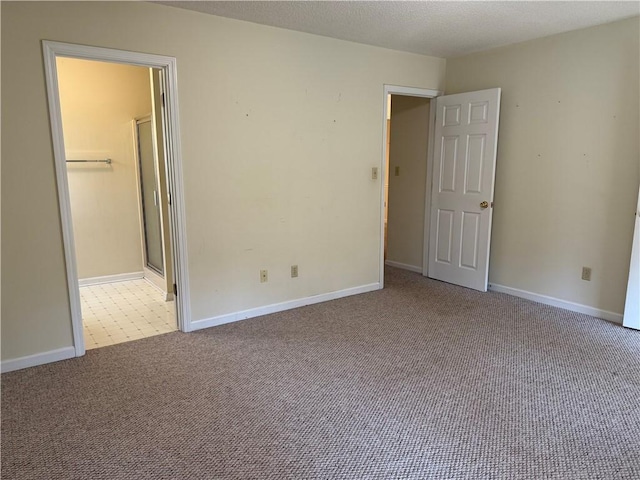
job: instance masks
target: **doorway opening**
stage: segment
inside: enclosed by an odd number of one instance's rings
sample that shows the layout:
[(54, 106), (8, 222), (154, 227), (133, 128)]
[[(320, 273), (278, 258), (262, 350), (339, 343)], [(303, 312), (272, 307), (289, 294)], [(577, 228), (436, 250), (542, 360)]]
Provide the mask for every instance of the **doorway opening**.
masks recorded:
[(173, 300), (171, 275), (165, 275), (165, 258), (170, 258), (170, 243), (166, 189), (165, 164), (163, 150), (158, 144), (162, 137), (160, 112), (156, 108), (159, 92), (152, 81), (159, 71), (144, 67), (73, 58), (58, 58), (56, 64), (74, 237), (85, 344), (87, 350), (177, 330), (174, 306), (164, 303)]
[(432, 131), (434, 110), (431, 106), (431, 99), (442, 93), (438, 91), (396, 86), (385, 86), (385, 104), (383, 185), (382, 212), (382, 231), (381, 240), (382, 248), (380, 277), (383, 282), (385, 265), (401, 268), (426, 275), (427, 271), (424, 267), (427, 256), (428, 240), (429, 223), (425, 220), (428, 216), (430, 206), (431, 176), (431, 149), (429, 143)]
[[(394, 163), (394, 152), (417, 151), (418, 165), (423, 166), (419, 157), (426, 157), (426, 168), (410, 172), (409, 176), (419, 177), (418, 188), (406, 186), (416, 182), (407, 182), (400, 196), (409, 196), (411, 192), (419, 191), (411, 201), (405, 202), (400, 211), (406, 230), (396, 237), (412, 241), (413, 257), (403, 252), (409, 263), (395, 260), (393, 227), (394, 217), (394, 193), (393, 182), (389, 181), (389, 247), (380, 249), (381, 284), (384, 277), (385, 255), (387, 264), (421, 272), (424, 276), (485, 292), (488, 287), (489, 260), (497, 150), (501, 88), (445, 95), (419, 89), (385, 86), (384, 158), (389, 154), (389, 168), (382, 167), (391, 180), (402, 175), (402, 166)], [(389, 128), (391, 132), (387, 146), (387, 112), (388, 95), (392, 95), (391, 108), (399, 95), (431, 98), (428, 110), (429, 124), (415, 130), (419, 149), (406, 147), (414, 144), (401, 132), (394, 141), (394, 116), (392, 112)], [(410, 113), (416, 102), (402, 100), (402, 106), (409, 106), (406, 125), (400, 132), (411, 131), (420, 123), (420, 117), (413, 118)], [(385, 240), (385, 187), (381, 191), (381, 246)], [(423, 253), (420, 267), (418, 241), (422, 229)], [(412, 212), (424, 205), (423, 220)], [(418, 142), (427, 143), (426, 154)], [(426, 169), (426, 181), (423, 174)]]
[(175, 330), (190, 331), (181, 158), (176, 89), (176, 61), (170, 57), (44, 41), (43, 47), (67, 274), (75, 353), (79, 357), (89, 348), (95, 348)]
[(397, 95), (390, 95), (391, 108), (388, 123), (385, 187), (386, 211), (385, 264), (420, 273), (423, 271), (424, 217), (427, 177), (427, 154), (429, 142), (427, 136), (429, 125), (430, 99), (426, 98)]

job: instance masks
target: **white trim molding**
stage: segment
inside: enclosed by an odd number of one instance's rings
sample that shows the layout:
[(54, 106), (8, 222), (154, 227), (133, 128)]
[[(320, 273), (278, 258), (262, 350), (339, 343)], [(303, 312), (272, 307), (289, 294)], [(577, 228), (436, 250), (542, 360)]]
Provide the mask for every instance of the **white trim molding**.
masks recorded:
[(164, 293), (167, 293), (167, 282), (164, 276), (162, 276), (157, 273), (149, 268), (145, 266), (143, 269), (143, 274), (145, 279), (156, 288)]
[(622, 314), (608, 311), (556, 298), (510, 287), (505, 286), (493, 283), (489, 283), (489, 290), (494, 292), (507, 294), (547, 305), (553, 306), (603, 319), (618, 324), (622, 325)]
[(145, 269), (145, 275), (143, 279), (151, 286), (157, 290), (163, 297), (165, 301), (172, 301), (174, 300), (174, 296), (172, 292), (168, 292), (163, 288), (157, 285), (155, 280), (151, 278), (148, 274), (149, 269)]
[(425, 181), (425, 200), (423, 239), (423, 264), (421, 274), (428, 278), (430, 253), (429, 248), (431, 221), (431, 200), (432, 196), (434, 152), (436, 115), (437, 111), (437, 101), (435, 98), (430, 101), (429, 110), (429, 126), (427, 150), (427, 169)]
[(176, 301), (176, 310), (179, 329), (186, 332), (191, 331), (190, 322), (191, 316), (190, 312), (186, 231), (178, 103), (177, 66), (176, 58), (165, 56), (43, 40), (42, 44), (45, 68), (45, 73), (52, 137), (58, 195), (62, 229), (73, 336), (73, 343), (76, 356), (82, 356), (85, 352), (79, 290), (66, 165), (66, 154), (64, 142), (56, 61), (57, 57), (64, 57), (111, 62), (159, 69), (162, 73), (162, 88), (165, 99), (165, 105), (163, 113), (165, 133), (165, 152), (167, 175), (171, 200), (170, 213), (171, 235), (174, 266), (174, 276), (179, 295)]
[(132, 272), (128, 273), (118, 274), (103, 276), (80, 279), (78, 281), (80, 287), (110, 283), (120, 282), (124, 281), (141, 279), (145, 276), (143, 271), (138, 272)]
[[(388, 126), (387, 128), (388, 108), (389, 108), (388, 95), (399, 95), (426, 98), (434, 98), (443, 95), (444, 91), (429, 89), (384, 84), (383, 87), (383, 116), (382, 155), (379, 179), (381, 184), (380, 191), (380, 222), (379, 281), (382, 289), (384, 282), (384, 272), (385, 260), (384, 255), (385, 231), (385, 209), (384, 205), (385, 197), (385, 188)], [(429, 181), (431, 177), (432, 164), (433, 125), (435, 118), (434, 113), (435, 109), (430, 107), (429, 119), (430, 123), (428, 135), (427, 178), (427, 186), (425, 202), (427, 207), (424, 214), (428, 217), (430, 209), (430, 185)], [(428, 259), (428, 236), (425, 236), (424, 257)], [(428, 272), (426, 268), (421, 270), (412, 270), (421, 273), (426, 276)], [(427, 231), (428, 225), (425, 225), (425, 231)]]
[(380, 290), (383, 284), (377, 283), (370, 284), (302, 298), (283, 302), (218, 316), (194, 321), (191, 322), (192, 330), (198, 330), (247, 319), (297, 308), (350, 296)]
[(74, 347), (66, 347), (46, 352), (35, 354), (14, 359), (2, 360), (0, 368), (2, 373), (5, 373), (31, 367), (73, 358), (77, 355)]
[(391, 260), (386, 260), (385, 265), (410, 271), (422, 274), (423, 272), (423, 268), (418, 266), (411, 265), (393, 261)]

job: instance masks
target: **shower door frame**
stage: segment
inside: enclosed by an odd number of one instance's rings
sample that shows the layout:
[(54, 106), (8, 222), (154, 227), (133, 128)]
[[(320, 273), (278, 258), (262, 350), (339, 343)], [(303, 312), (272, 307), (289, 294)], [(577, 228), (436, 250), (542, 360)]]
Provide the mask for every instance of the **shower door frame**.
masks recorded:
[[(162, 272), (158, 272), (152, 264), (151, 268), (148, 263), (147, 238), (147, 228), (145, 214), (144, 195), (144, 184), (142, 176), (142, 167), (140, 155), (140, 141), (138, 128), (141, 123), (150, 122), (153, 133), (154, 124), (151, 114), (136, 118), (132, 121), (134, 137), (135, 147), (136, 174), (140, 223), (141, 238), (142, 242), (143, 266), (145, 277), (149, 270), (152, 274), (160, 276), (164, 279), (166, 274), (166, 260), (164, 236), (164, 224), (162, 216), (162, 203), (159, 173), (160, 164), (156, 145), (152, 144), (152, 152), (154, 165), (154, 176), (155, 186), (157, 193), (159, 228), (160, 226), (160, 236), (162, 259)], [(152, 139), (152, 143), (156, 141)]]

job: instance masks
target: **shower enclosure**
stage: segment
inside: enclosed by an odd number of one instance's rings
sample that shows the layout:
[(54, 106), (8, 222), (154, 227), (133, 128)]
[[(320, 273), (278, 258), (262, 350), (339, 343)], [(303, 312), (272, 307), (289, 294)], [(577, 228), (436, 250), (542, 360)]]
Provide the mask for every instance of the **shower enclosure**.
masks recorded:
[(161, 200), (159, 194), (159, 182), (158, 167), (154, 152), (154, 143), (151, 118), (146, 117), (136, 121), (138, 148), (139, 176), (142, 212), (142, 222), (145, 266), (159, 275), (164, 277), (163, 238), (161, 220)]

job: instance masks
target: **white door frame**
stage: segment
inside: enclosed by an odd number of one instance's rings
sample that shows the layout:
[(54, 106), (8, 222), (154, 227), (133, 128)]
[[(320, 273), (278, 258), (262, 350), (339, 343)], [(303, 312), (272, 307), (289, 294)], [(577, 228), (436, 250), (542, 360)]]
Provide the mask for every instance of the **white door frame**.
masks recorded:
[[(381, 200), (380, 204), (381, 208), (380, 245), (380, 267), (379, 276), (381, 289), (384, 285), (384, 244), (385, 240), (384, 235), (384, 212), (385, 188), (384, 181), (386, 174), (387, 141), (388, 95), (397, 95), (426, 98), (434, 98), (443, 95), (443, 91), (428, 89), (384, 84), (383, 106), (383, 141), (381, 169)], [(433, 158), (433, 146), (435, 115), (436, 110), (433, 105), (430, 105), (427, 157), (427, 166), (425, 200), (425, 214), (424, 233), (422, 274), (427, 277), (428, 271), (429, 228), (430, 222), (431, 190), (431, 181)]]
[(55, 164), (56, 177), (64, 246), (67, 280), (71, 310), (73, 340), (76, 357), (84, 355), (85, 351), (76, 257), (72, 223), (60, 102), (56, 58), (63, 57), (101, 61), (160, 69), (163, 73), (165, 102), (164, 116), (166, 168), (170, 197), (170, 217), (174, 272), (174, 278), (178, 291), (176, 302), (177, 323), (180, 330), (184, 332), (191, 331), (185, 214), (179, 120), (178, 115), (177, 63), (175, 58), (164, 56), (42, 40), (42, 44)]

